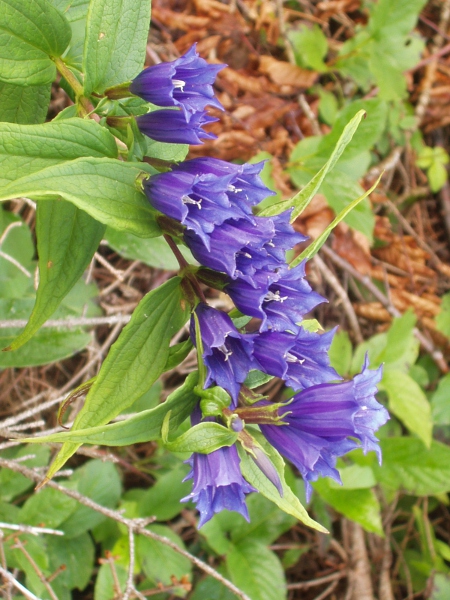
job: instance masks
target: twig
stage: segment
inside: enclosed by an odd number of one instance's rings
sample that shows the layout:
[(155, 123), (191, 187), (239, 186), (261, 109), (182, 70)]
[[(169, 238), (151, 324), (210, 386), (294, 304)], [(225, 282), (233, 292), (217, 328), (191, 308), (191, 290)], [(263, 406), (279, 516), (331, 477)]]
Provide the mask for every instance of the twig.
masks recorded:
[[(320, 250), (336, 264), (349, 273), (358, 281), (364, 285), (372, 294), (388, 311), (394, 317), (400, 317), (402, 313), (394, 306), (393, 306), (389, 300), (375, 285), (368, 275), (363, 275), (345, 260), (333, 252), (328, 247), (324, 246)], [(434, 346), (433, 342), (415, 327), (413, 331), (415, 336), (419, 341), (422, 346), (431, 356), (437, 365), (443, 373), (447, 373), (449, 369), (442, 352)]]
[(1, 250), (0, 251), (0, 257), (6, 260), (15, 266), (25, 275), (29, 278), (32, 276), (30, 272), (19, 262), (11, 256)]
[(0, 574), (3, 578), (9, 582), (18, 590), (29, 600), (41, 600), (31, 592), (28, 590), (14, 578), (12, 574), (2, 567), (0, 567)]
[(338, 581), (334, 581), (336, 582), (331, 583), (331, 585), (327, 587), (324, 591), (314, 598), (314, 600), (325, 600), (334, 590), (337, 586), (338, 585)]
[(131, 592), (132, 592), (134, 587), (133, 582), (133, 578), (135, 562), (135, 546), (134, 533), (132, 528), (128, 528), (129, 555), (128, 568), (128, 573), (125, 591), (124, 591), (123, 595), (122, 600), (129, 600)]
[[(87, 327), (93, 327), (105, 325), (126, 324), (130, 321), (131, 316), (127, 315), (117, 314), (117, 315), (101, 317), (76, 317), (64, 319), (55, 319), (47, 321), (41, 326), (45, 328), (61, 328), (68, 329), (86, 326)], [(5, 320), (0, 321), (0, 329), (13, 328), (20, 328), (25, 327), (28, 321), (21, 319)]]
[(0, 529), (8, 529), (18, 531), (24, 533), (28, 533), (33, 535), (46, 534), (61, 536), (65, 535), (63, 531), (59, 530), (52, 529), (27, 525), (7, 524), (9, 523), (0, 522)]
[[(179, 546), (166, 537), (159, 535), (145, 528), (148, 523), (148, 519), (130, 519), (123, 516), (120, 512), (104, 507), (87, 497), (74, 490), (68, 489), (52, 480), (46, 481), (46, 483), (51, 488), (56, 489), (67, 496), (115, 521), (122, 524), (134, 533), (137, 533), (161, 543), (167, 546), (187, 559), (194, 565), (220, 582), (239, 598), (242, 600), (251, 600), (245, 593), (207, 564)], [(41, 475), (34, 470), (18, 463), (14, 460), (4, 459), (0, 457), (0, 466), (22, 474), (22, 475), (37, 483), (42, 483)]]
[(357, 316), (345, 290), (342, 286), (339, 281), (321, 258), (317, 254), (314, 258), (314, 263), (327, 281), (332, 287), (338, 296), (346, 313), (356, 341), (358, 343), (363, 343), (363, 338)]
[(286, 585), (288, 590), (299, 589), (308, 589), (322, 585), (330, 582), (334, 582), (346, 577), (347, 573), (346, 571), (339, 571), (326, 576), (320, 577), (312, 580), (290, 584)]
[(40, 580), (46, 589), (52, 600), (59, 600), (54, 591), (39, 567), (30, 554), (29, 554), (21, 540), (17, 537), (14, 541), (15, 541), (15, 545), (24, 555), (34, 570)]

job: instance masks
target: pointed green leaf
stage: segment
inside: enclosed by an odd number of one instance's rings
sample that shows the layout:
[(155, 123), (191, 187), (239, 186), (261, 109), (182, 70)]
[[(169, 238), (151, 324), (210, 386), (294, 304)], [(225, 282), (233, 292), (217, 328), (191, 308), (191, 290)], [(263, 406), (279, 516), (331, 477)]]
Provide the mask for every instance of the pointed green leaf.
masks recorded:
[(9, 83), (0, 82), (0, 122), (7, 122), (25, 124), (43, 123), (46, 117), (50, 101), (51, 87), (51, 83), (24, 87)]
[(97, 220), (116, 229), (124, 229), (144, 238), (160, 235), (160, 230), (155, 221), (154, 212), (144, 194), (138, 190), (136, 179), (143, 173), (136, 165), (107, 158), (82, 158), (52, 166), (31, 175), (22, 177), (0, 189), (0, 201), (23, 196), (41, 199), (53, 199), (60, 196), (74, 204)]
[(319, 189), (328, 172), (332, 170), (347, 146), (350, 142), (358, 126), (365, 114), (365, 110), (361, 110), (354, 116), (344, 129), (328, 161), (303, 189), (291, 199), (273, 205), (261, 212), (261, 216), (271, 216), (282, 212), (292, 207), (291, 222), (297, 218), (308, 205)]
[(162, 426), (166, 416), (170, 410), (169, 430), (176, 430), (179, 426), (192, 412), (198, 401), (198, 397), (193, 391), (198, 382), (198, 375), (195, 371), (189, 375), (182, 386), (169, 395), (166, 401), (155, 408), (143, 411), (125, 420), (110, 424), (58, 433), (29, 439), (29, 443), (51, 443), (55, 442), (62, 443), (69, 442), (111, 446), (123, 446), (146, 442), (160, 439)]
[(7, 349), (15, 350), (28, 341), (40, 327), (54, 312), (62, 300), (73, 287), (81, 276), (88, 265), (101, 240), (106, 227), (72, 204), (64, 201), (50, 201), (37, 204), (36, 227), (39, 261), (39, 284), (34, 308), (26, 327)]
[(207, 454), (225, 446), (231, 446), (237, 441), (238, 434), (217, 423), (211, 422), (204, 422), (194, 426), (173, 441), (164, 440), (164, 446), (172, 452), (194, 452)]
[[(169, 345), (172, 337), (187, 321), (189, 310), (182, 296), (179, 277), (175, 277), (145, 296), (133, 313), (131, 320), (122, 331), (118, 339), (111, 348), (86, 398), (85, 403), (74, 423), (73, 431), (104, 424), (114, 418), (146, 392), (161, 374), (164, 370), (169, 354)], [(77, 449), (80, 444), (66, 443), (61, 450), (49, 471), (49, 476), (53, 475)]]
[(345, 217), (350, 211), (375, 190), (383, 174), (381, 174), (377, 180), (369, 190), (368, 190), (361, 196), (349, 204), (332, 222), (305, 250), (290, 263), (290, 268), (294, 267), (304, 260), (308, 260), (314, 256), (320, 249), (326, 241), (332, 231)]
[(328, 477), (314, 482), (313, 486), (322, 498), (336, 510), (348, 518), (362, 525), (367, 531), (375, 533), (382, 537), (384, 536), (381, 518), (381, 511), (379, 502), (374, 492), (370, 489), (345, 489), (332, 485)]
[(88, 96), (93, 91), (101, 93), (108, 87), (128, 81), (133, 78), (143, 69), (150, 21), (150, 0), (91, 0), (87, 19), (86, 36), (83, 61), (83, 70), (85, 74), (85, 92)]
[(306, 510), (292, 491), (285, 481), (284, 472), (285, 465), (283, 460), (279, 453), (271, 446), (259, 432), (252, 430), (252, 434), (263, 448), (274, 465), (280, 478), (283, 490), (283, 497), (281, 497), (278, 491), (272, 482), (266, 477), (255, 463), (243, 449), (238, 445), (239, 454), (241, 459), (241, 471), (247, 481), (263, 495), (277, 505), (280, 509), (296, 518), (305, 524), (323, 533), (329, 533), (326, 529), (310, 517)]
[(418, 496), (436, 495), (450, 491), (450, 447), (434, 440), (428, 450), (421, 440), (409, 437), (386, 438), (380, 442), (383, 458), (383, 465), (379, 467), (374, 459), (373, 468), (377, 480), (395, 490), (399, 489)]
[(24, 176), (28, 176), (50, 166), (82, 157), (103, 157), (116, 158), (118, 154), (116, 143), (113, 137), (108, 130), (91, 120), (76, 118), (72, 118), (61, 121), (53, 122), (37, 125), (23, 125), (8, 123), (0, 123), (0, 188), (5, 185)]
[(398, 370), (386, 370), (380, 385), (380, 389), (385, 390), (389, 398), (389, 410), (398, 417), (411, 432), (416, 434), (423, 442), (429, 448), (432, 440), (432, 429), (431, 406), (425, 394), (420, 387), (408, 374)]
[(5, 82), (24, 86), (48, 84), (53, 81), (56, 75), (56, 69), (51, 57), (60, 57), (66, 49), (70, 41), (71, 35), (71, 28), (65, 17), (46, 0), (0, 0), (0, 13), (1, 17), (0, 32), (0, 80)]
[(282, 566), (276, 554), (258, 540), (247, 539), (241, 541), (232, 547), (226, 558), (227, 566), (233, 583), (249, 595), (252, 600), (286, 600), (286, 584)]

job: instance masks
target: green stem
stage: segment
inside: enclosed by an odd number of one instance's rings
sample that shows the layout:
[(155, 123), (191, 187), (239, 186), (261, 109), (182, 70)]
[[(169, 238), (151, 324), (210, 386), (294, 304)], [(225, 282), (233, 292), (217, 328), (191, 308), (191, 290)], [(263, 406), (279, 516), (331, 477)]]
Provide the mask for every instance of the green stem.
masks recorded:
[(84, 90), (82, 85), (60, 57), (53, 57), (57, 69), (74, 91), (77, 103), (79, 106), (80, 112), (83, 116), (87, 116), (94, 108), (87, 98), (83, 96)]

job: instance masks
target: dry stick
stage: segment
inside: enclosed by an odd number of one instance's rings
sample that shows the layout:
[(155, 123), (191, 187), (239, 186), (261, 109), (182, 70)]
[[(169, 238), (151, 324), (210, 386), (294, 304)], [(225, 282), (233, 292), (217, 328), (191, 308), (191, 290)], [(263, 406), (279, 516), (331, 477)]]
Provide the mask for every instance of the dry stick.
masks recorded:
[[(0, 559), (1, 567), (7, 572), (7, 565), (5, 552), (4, 545), (4, 536), (3, 531), (0, 530)], [(5, 581), (3, 587), (4, 596), (5, 600), (12, 600), (12, 596), (11, 593), (12, 589), (12, 585), (10, 581)]]
[(51, 586), (37, 564), (32, 557), (28, 552), (22, 542), (19, 538), (14, 538), (15, 546), (12, 548), (16, 547), (22, 552), (34, 570), (42, 584), (44, 585), (52, 600), (59, 600), (55, 593)]
[(8, 529), (24, 533), (28, 533), (34, 535), (45, 534), (61, 536), (65, 535), (63, 531), (59, 530), (51, 529), (47, 528), (25, 525), (7, 524), (9, 523), (0, 522), (0, 529)]
[(430, 261), (434, 266), (439, 267), (442, 263), (442, 262), (430, 246), (424, 241), (422, 239), (408, 222), (391, 200), (387, 200), (387, 205), (389, 210), (393, 212), (400, 222), (402, 227), (412, 236), (420, 247), (426, 252), (430, 255)]
[(129, 559), (127, 580), (125, 589), (122, 600), (129, 600), (131, 594), (134, 590), (133, 577), (134, 573), (135, 559), (135, 546), (134, 533), (132, 529), (128, 528), (129, 555)]
[(325, 584), (325, 583), (334, 582), (343, 578), (346, 577), (347, 573), (346, 571), (342, 571), (334, 573), (312, 580), (290, 584), (286, 585), (288, 590), (299, 589), (307, 589)]
[[(66, 488), (52, 480), (48, 480), (46, 485), (61, 492), (67, 496), (115, 521), (122, 524), (129, 529), (144, 536), (159, 542), (169, 547), (186, 558), (197, 567), (220, 582), (239, 598), (242, 600), (251, 600), (246, 594), (204, 562), (180, 547), (176, 544), (167, 538), (154, 533), (144, 528), (148, 523), (148, 519), (130, 519), (123, 516), (120, 512), (104, 507), (87, 497), (74, 490)], [(37, 483), (41, 483), (42, 479), (41, 475), (34, 470), (18, 463), (14, 460), (4, 459), (0, 457), (0, 466), (22, 474), (29, 479)]]
[(335, 581), (321, 593), (313, 599), (316, 600), (325, 600), (334, 590), (337, 586), (339, 581)]
[[(363, 275), (345, 260), (333, 252), (328, 247), (323, 246), (321, 250), (328, 257), (337, 265), (351, 274), (354, 278), (365, 286), (372, 294), (388, 311), (394, 317), (400, 317), (402, 313), (394, 306), (393, 306), (389, 300), (375, 285), (368, 275)], [(447, 373), (449, 369), (442, 352), (434, 346), (433, 342), (429, 339), (418, 329), (414, 328), (413, 333), (424, 349), (430, 354), (437, 365), (443, 373)]]
[(336, 293), (341, 301), (344, 309), (346, 313), (356, 341), (358, 344), (363, 342), (363, 338), (357, 317), (352, 304), (349, 299), (347, 293), (331, 270), (327, 266), (321, 258), (317, 254), (313, 260), (318, 269)]
[[(102, 317), (75, 317), (64, 319), (47, 320), (42, 326), (44, 328), (56, 328), (69, 329), (86, 326), (87, 327), (94, 327), (104, 325), (127, 324), (130, 320), (131, 316), (129, 315), (117, 314), (117, 315)], [(18, 328), (25, 327), (28, 322), (28, 320), (16, 319), (14, 320), (4, 320), (0, 321), (0, 329), (11, 328)]]
[(0, 575), (6, 580), (10, 583), (25, 596), (28, 600), (42, 600), (36, 596), (28, 590), (14, 578), (12, 574), (2, 567), (0, 567)]

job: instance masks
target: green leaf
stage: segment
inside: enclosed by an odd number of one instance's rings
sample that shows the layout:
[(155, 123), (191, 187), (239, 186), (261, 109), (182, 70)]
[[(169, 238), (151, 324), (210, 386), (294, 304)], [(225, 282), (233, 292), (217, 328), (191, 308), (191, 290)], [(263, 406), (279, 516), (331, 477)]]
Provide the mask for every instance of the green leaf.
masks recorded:
[(292, 207), (294, 208), (291, 215), (291, 221), (294, 221), (308, 205), (314, 196), (318, 191), (328, 172), (332, 170), (344, 151), (346, 147), (350, 142), (366, 112), (362, 110), (357, 113), (345, 127), (341, 134), (331, 155), (327, 162), (303, 189), (291, 199), (273, 205), (261, 212), (261, 216), (272, 216), (280, 213)]
[(336, 370), (339, 375), (344, 376), (350, 372), (352, 357), (352, 345), (348, 333), (345, 331), (338, 331), (334, 336), (329, 351), (330, 365)]
[[(337, 215), (342, 212), (355, 198), (361, 197), (364, 193), (364, 189), (353, 179), (345, 173), (339, 170), (335, 170), (321, 186), (320, 193), (324, 194), (329, 205)], [(354, 229), (363, 233), (368, 240), (372, 243), (372, 239), (375, 220), (369, 200), (364, 200), (357, 204), (347, 215), (344, 220), (349, 225)]]
[(72, 36), (69, 47), (64, 55), (64, 62), (69, 65), (76, 68), (80, 73), (82, 70), (82, 65), (83, 49), (85, 37), (86, 21), (90, 0), (52, 0), (53, 5), (65, 16), (71, 27), (72, 32)]
[(183, 386), (174, 391), (164, 403), (155, 408), (143, 411), (125, 420), (102, 426), (87, 427), (83, 429), (57, 433), (46, 436), (31, 438), (27, 441), (35, 443), (58, 442), (69, 442), (111, 446), (125, 446), (159, 439), (163, 422), (168, 412), (171, 411), (169, 427), (174, 430), (189, 416), (198, 402), (198, 397), (193, 391), (198, 382), (198, 376), (196, 372), (189, 375)]
[(449, 400), (450, 396), (450, 372), (440, 379), (437, 388), (432, 397), (431, 401), (431, 405), (433, 420), (434, 423), (438, 425), (450, 425), (450, 404)]
[(294, 50), (296, 61), (299, 66), (313, 69), (320, 72), (324, 72), (328, 71), (328, 67), (324, 62), (328, 49), (328, 41), (325, 35), (316, 23), (311, 29), (305, 25), (301, 26), (299, 30), (292, 30), (288, 31), (287, 36)]
[(5, 123), (0, 123), (0, 186), (5, 185), (24, 176), (28, 176), (50, 166), (81, 157), (103, 157), (116, 158), (118, 154), (116, 143), (109, 131), (90, 119), (71, 118), (59, 121), (36, 125), (24, 125)]
[(126, 569), (119, 564), (114, 566), (114, 575), (110, 564), (102, 564), (99, 569), (95, 582), (94, 595), (94, 600), (111, 600), (119, 591), (117, 588), (119, 587), (121, 593), (125, 590), (128, 574)]
[(442, 295), (442, 301), (439, 314), (436, 316), (435, 321), (437, 329), (446, 336), (450, 338), (450, 293)]
[[(30, 496), (22, 508), (20, 515), (21, 522), (25, 524), (37, 526), (39, 525), (52, 528), (56, 528), (75, 511), (77, 504), (76, 500), (67, 496), (59, 491), (52, 488), (45, 488), (38, 493)], [(53, 507), (51, 511), (47, 510), (49, 506)]]
[(143, 172), (132, 163), (127, 163), (107, 158), (81, 158), (58, 165), (51, 166), (29, 176), (25, 176), (3, 187), (0, 193), (0, 201), (23, 196), (41, 199), (54, 199), (59, 196), (71, 202), (97, 220), (116, 229), (122, 229), (143, 237), (151, 237), (160, 235), (160, 230), (155, 221), (154, 213), (144, 194), (137, 189), (136, 179)]
[(232, 446), (237, 440), (238, 434), (217, 423), (211, 422), (205, 422), (194, 426), (171, 442), (163, 438), (163, 444), (170, 452), (194, 452), (207, 454), (225, 446)]
[(328, 237), (337, 224), (343, 220), (348, 214), (355, 207), (375, 190), (382, 176), (382, 173), (370, 189), (357, 199), (352, 201), (332, 222), (305, 250), (290, 263), (290, 268), (292, 268), (304, 260), (308, 260), (314, 256), (320, 249), (326, 241)]
[[(2, 458), (17, 459), (21, 459), (19, 462), (29, 468), (47, 466), (50, 455), (50, 449), (47, 447), (34, 447), (26, 445), (17, 447), (2, 452)], [(11, 502), (13, 499), (27, 491), (33, 485), (31, 481), (23, 475), (7, 469), (3, 468), (0, 471), (0, 497), (7, 502)], [(24, 460), (24, 456), (28, 458)]]
[(52, 572), (59, 571), (58, 576), (52, 583), (52, 587), (61, 599), (61, 592), (67, 591), (76, 588), (80, 590), (85, 589), (91, 578), (94, 567), (95, 549), (91, 536), (87, 533), (83, 533), (69, 540), (65, 537), (49, 536), (46, 540), (47, 549), (49, 560), (50, 568)]
[(25, 3), (21, 0), (0, 0), (0, 12), (2, 19), (0, 30), (0, 80), (5, 82), (24, 86), (48, 84), (53, 81), (56, 75), (56, 68), (50, 57), (60, 57), (66, 49), (70, 41), (71, 31), (69, 23), (47, 0), (29, 0)]
[[(178, 270), (180, 265), (163, 237), (157, 237), (149, 239), (145, 239), (139, 238), (128, 232), (115, 230), (111, 228), (107, 228), (105, 238), (111, 248), (117, 252), (122, 256), (130, 260), (139, 260), (147, 265), (161, 269), (170, 270)], [(179, 245), (179, 249), (183, 255), (190, 264), (197, 264), (189, 250), (184, 246)]]
[(184, 481), (189, 469), (184, 463), (178, 463), (178, 465), (159, 477), (154, 485), (144, 492), (139, 502), (138, 510), (141, 517), (150, 516), (155, 516), (158, 521), (166, 521), (172, 519), (180, 513), (184, 506), (180, 502), (182, 498), (189, 495), (192, 485), (192, 481)]
[(0, 108), (0, 122), (7, 122), (25, 124), (43, 123), (46, 117), (50, 101), (51, 83), (26, 87), (4, 82), (0, 82), (0, 95), (1, 99)]
[[(15, 368), (45, 365), (70, 357), (82, 350), (91, 342), (92, 338), (91, 334), (79, 330), (64, 331), (52, 329), (43, 329), (34, 336), (28, 343), (14, 352), (0, 352), (0, 368)], [(17, 337), (20, 332), (18, 329), (2, 329), (0, 332), (0, 348), (9, 346)], [(11, 311), (3, 312), (4, 304), (0, 300), (0, 318), (5, 320), (11, 317)]]
[(446, 167), (440, 162), (435, 161), (430, 167), (427, 172), (431, 190), (432, 192), (436, 192), (440, 190), (445, 184), (447, 182), (448, 176)]
[[(120, 500), (122, 488), (120, 477), (115, 465), (111, 463), (106, 463), (100, 460), (91, 460), (82, 467), (77, 469), (66, 486), (70, 488), (74, 488), (80, 493), (107, 508), (115, 508)], [(77, 504), (75, 509), (59, 526), (64, 531), (66, 540), (77, 536), (92, 529), (104, 521), (106, 517), (100, 513), (84, 505)]]
[(150, 0), (95, 0), (91, 0), (87, 21), (86, 36), (83, 61), (83, 71), (85, 75), (85, 94), (88, 95), (92, 92), (103, 93), (106, 88), (128, 81), (136, 76), (143, 67), (150, 21)]
[(262, 385), (273, 379), (273, 376), (268, 375), (258, 370), (251, 370), (248, 374), (243, 384), (250, 389), (253, 389)]
[(205, 600), (206, 598), (209, 600), (236, 600), (236, 596), (219, 581), (211, 576), (209, 576), (198, 582), (189, 598), (191, 600)]
[(378, 481), (395, 490), (399, 489), (411, 494), (421, 496), (436, 495), (450, 491), (450, 447), (439, 442), (432, 441), (430, 448), (426, 448), (421, 440), (407, 437), (388, 438), (380, 442), (383, 458), (383, 464), (380, 468), (374, 461), (373, 468)]
[[(184, 576), (191, 577), (192, 566), (189, 560), (161, 542), (144, 536), (138, 536), (136, 539), (136, 554), (139, 561), (146, 576), (154, 583), (160, 582), (164, 585), (173, 585), (172, 580), (173, 575), (178, 581)], [(185, 549), (183, 542), (169, 527), (156, 524), (148, 527), (149, 530), (156, 534), (167, 538), (183, 549)]]
[(286, 600), (286, 586), (283, 569), (277, 556), (263, 544), (255, 540), (248, 539), (240, 542), (231, 549), (226, 558), (226, 563), (233, 583), (249, 595), (252, 600)]
[[(250, 494), (246, 500), (248, 508), (250, 520), (248, 521), (239, 513), (235, 512), (221, 513), (216, 514), (213, 520), (219, 524), (223, 534), (227, 539), (231, 538), (232, 543), (238, 543), (246, 539), (256, 540), (264, 544), (271, 544), (283, 534), (295, 525), (295, 520), (292, 516), (285, 513), (261, 494)], [(202, 527), (201, 533), (208, 538), (208, 543), (213, 542), (210, 535), (214, 535), (214, 526), (210, 526), (211, 520)]]
[(241, 470), (246, 480), (264, 496), (270, 500), (286, 513), (291, 515), (305, 524), (321, 532), (328, 533), (326, 529), (309, 517), (306, 510), (292, 491), (285, 481), (284, 472), (285, 465), (283, 460), (278, 452), (266, 442), (264, 436), (255, 430), (252, 430), (252, 434), (261, 445), (276, 469), (281, 481), (283, 492), (282, 498), (272, 482), (266, 477), (255, 463), (242, 448), (238, 446), (239, 453), (241, 460)]
[(377, 364), (386, 363), (387, 368), (408, 370), (418, 357), (418, 342), (416, 342), (414, 335), (414, 328), (417, 320), (413, 311), (409, 309), (400, 317), (394, 319), (386, 337), (386, 346), (377, 358)]
[(366, 530), (377, 534), (384, 537), (380, 511), (380, 505), (373, 491), (368, 489), (352, 489), (348, 490), (340, 488), (332, 487), (328, 479), (321, 479), (313, 483), (313, 487), (320, 496), (336, 510), (348, 518), (358, 523)]
[(98, 222), (74, 205), (64, 201), (48, 201), (43, 203), (38, 203), (36, 215), (36, 230), (38, 246), (39, 264), (39, 284), (36, 297), (36, 302), (27, 325), (20, 335), (12, 343), (8, 349), (15, 350), (27, 342), (53, 313), (84, 272), (96, 250), (105, 230), (105, 226)]
[[(180, 278), (175, 277), (145, 296), (134, 311), (130, 321), (122, 331), (118, 339), (111, 348), (87, 396), (83, 407), (75, 420), (72, 430), (74, 431), (107, 423), (145, 393), (163, 372), (169, 353), (169, 345), (172, 337), (186, 322), (189, 312), (181, 293)], [(49, 473), (54, 474), (76, 450), (79, 444), (66, 443), (61, 450), (51, 468)]]
[[(433, 579), (433, 586), (430, 593), (429, 600), (447, 600), (448, 592), (450, 588), (450, 575), (447, 573), (435, 573)], [(448, 561), (450, 557), (447, 557), (446, 560)]]
[(352, 465), (339, 468), (340, 477), (341, 477), (342, 486), (337, 482), (331, 479), (327, 479), (327, 482), (331, 488), (341, 490), (347, 490), (371, 488), (375, 486), (376, 482), (372, 468), (369, 466), (363, 466), (356, 464), (352, 464)]
[(431, 407), (424, 393), (418, 384), (407, 374), (401, 371), (391, 370), (386, 370), (379, 387), (387, 392), (389, 399), (389, 410), (398, 417), (411, 432), (416, 434), (423, 442), (429, 448), (432, 440), (432, 430)]

